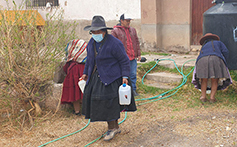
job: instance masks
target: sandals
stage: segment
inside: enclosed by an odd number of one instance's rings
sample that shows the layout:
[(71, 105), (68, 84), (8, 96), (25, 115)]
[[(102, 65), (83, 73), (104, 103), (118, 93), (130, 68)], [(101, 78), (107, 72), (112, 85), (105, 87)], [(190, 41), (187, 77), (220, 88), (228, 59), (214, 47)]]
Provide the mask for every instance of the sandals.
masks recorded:
[[(201, 96), (200, 98), (201, 102), (206, 102), (207, 100), (207, 98)], [(215, 97), (214, 99), (210, 99), (209, 102), (211, 103), (215, 103), (216, 101)]]
[(204, 97), (200, 97), (201, 102), (206, 102), (207, 100), (208, 99)]
[(210, 103), (215, 103), (216, 101), (216, 99), (210, 99)]

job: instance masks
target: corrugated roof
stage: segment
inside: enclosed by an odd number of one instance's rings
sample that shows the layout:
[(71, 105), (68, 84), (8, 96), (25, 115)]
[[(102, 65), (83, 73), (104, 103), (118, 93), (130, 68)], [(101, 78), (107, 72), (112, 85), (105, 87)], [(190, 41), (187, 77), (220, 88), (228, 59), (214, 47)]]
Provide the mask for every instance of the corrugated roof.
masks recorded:
[[(45, 25), (45, 21), (40, 14), (39, 14), (37, 10), (3, 10), (1, 11), (0, 12), (0, 25), (1, 23), (1, 22), (6, 21), (11, 24), (14, 25), (19, 25), (24, 26), (28, 24), (37, 25), (37, 26), (41, 26)], [(4, 17), (6, 19), (1, 19)], [(1, 21), (2, 20), (4, 21)]]

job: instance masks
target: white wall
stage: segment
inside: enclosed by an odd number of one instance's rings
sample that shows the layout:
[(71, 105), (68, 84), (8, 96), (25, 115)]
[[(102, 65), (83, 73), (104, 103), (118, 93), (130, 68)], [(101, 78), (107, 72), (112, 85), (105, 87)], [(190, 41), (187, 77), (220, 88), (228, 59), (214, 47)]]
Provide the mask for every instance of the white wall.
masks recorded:
[[(112, 27), (117, 24), (120, 17), (122, 13), (128, 13), (132, 16), (134, 20), (131, 22), (131, 26), (137, 29), (138, 36), (140, 39), (141, 24), (140, 19), (141, 21), (141, 9), (140, 0), (59, 0), (59, 7), (52, 7), (52, 9), (46, 9), (45, 7), (36, 9), (46, 21), (46, 16), (47, 14), (52, 15), (56, 12), (60, 12), (60, 10), (64, 10), (64, 17), (65, 23), (75, 22), (78, 24), (75, 30), (77, 37), (86, 41), (89, 41), (90, 37), (91, 37), (88, 32), (83, 30), (84, 27), (91, 24), (92, 17), (95, 15), (102, 15), (104, 18), (106, 22), (106, 26), (111, 27)], [(6, 4), (5, 0), (0, 0), (0, 4), (2, 7), (6, 8)], [(14, 0), (17, 5), (20, 5), (22, 2), (22, 0)], [(12, 4), (12, 0), (8, 0), (10, 4), (11, 8), (13, 6)], [(24, 3), (25, 0), (23, 0)], [(0, 7), (2, 10), (1, 6)]]
[[(8, 7), (13, 8), (14, 6), (13, 2), (12, 1), (14, 0), (8, 0), (8, 4), (6, 1), (7, 0), (0, 0), (0, 8), (1, 10), (6, 9), (8, 9)], [(25, 2), (22, 0), (15, 0), (15, 1), (16, 6), (20, 6)]]
[[(121, 14), (125, 12), (127, 12), (131, 14), (134, 18), (135, 19), (139, 19), (141, 18), (141, 14), (140, 9), (141, 8), (140, 4), (140, 0), (60, 0), (60, 5), (65, 11), (65, 17), (66, 15), (67, 19), (71, 19), (74, 20), (79, 18), (82, 19), (87, 19), (91, 20), (92, 17), (97, 14), (101, 15), (108, 20), (118, 20)], [(67, 6), (65, 6), (65, 1), (67, 4)]]
[[(63, 9), (65, 14), (64, 16), (65, 20), (83, 20), (81, 19), (87, 20), (91, 20), (94, 15), (102, 15), (105, 19), (106, 21), (113, 20), (119, 20), (120, 15), (124, 13), (129, 13), (135, 19), (141, 19), (141, 9), (140, 0), (59, 0), (59, 5), (61, 5), (57, 8), (53, 8), (51, 12), (49, 9), (47, 10), (44, 8), (39, 8), (38, 10), (41, 15), (45, 20), (47, 12), (48, 13), (53, 14), (56, 9)], [(6, 1), (4, 0), (0, 0), (0, 4), (4, 7), (6, 7)], [(17, 5), (18, 5), (25, 1), (26, 0), (14, 0)], [(10, 4), (11, 8), (12, 6), (12, 0), (8, 0)]]

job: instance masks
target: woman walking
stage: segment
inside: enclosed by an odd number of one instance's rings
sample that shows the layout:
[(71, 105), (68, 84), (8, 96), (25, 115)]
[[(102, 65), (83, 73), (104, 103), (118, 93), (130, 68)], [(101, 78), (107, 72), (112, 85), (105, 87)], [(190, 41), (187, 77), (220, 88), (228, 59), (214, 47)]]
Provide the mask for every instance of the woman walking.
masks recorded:
[(85, 88), (83, 97), (82, 114), (86, 116), (84, 117), (91, 120), (91, 122), (96, 121), (106, 121), (108, 125), (108, 129), (107, 133), (104, 138), (105, 141), (111, 140), (116, 134), (121, 132), (121, 131), (118, 125), (118, 120), (120, 117), (120, 112), (124, 110), (125, 111), (136, 111), (135, 100), (132, 91), (131, 92), (132, 97), (131, 100), (131, 104), (126, 106), (119, 105), (119, 99), (118, 90), (120, 85), (124, 83), (131, 85), (129, 78), (129, 74), (130, 68), (129, 59), (125, 51), (125, 49), (121, 41), (109, 34), (108, 35), (107, 29), (113, 29), (106, 27), (104, 18), (101, 16), (94, 16), (92, 20), (91, 26), (87, 26), (83, 29), (89, 31), (92, 36), (88, 44), (87, 49), (87, 59), (85, 67), (82, 78), (87, 81)]

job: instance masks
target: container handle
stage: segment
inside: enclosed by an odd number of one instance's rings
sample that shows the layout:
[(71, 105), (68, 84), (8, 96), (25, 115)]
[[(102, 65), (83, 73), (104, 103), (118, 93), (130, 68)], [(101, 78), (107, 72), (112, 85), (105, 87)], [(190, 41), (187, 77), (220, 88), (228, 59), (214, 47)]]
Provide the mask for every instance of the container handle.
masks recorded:
[(233, 6), (237, 6), (237, 3), (232, 3)]

